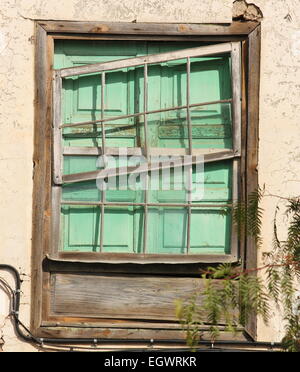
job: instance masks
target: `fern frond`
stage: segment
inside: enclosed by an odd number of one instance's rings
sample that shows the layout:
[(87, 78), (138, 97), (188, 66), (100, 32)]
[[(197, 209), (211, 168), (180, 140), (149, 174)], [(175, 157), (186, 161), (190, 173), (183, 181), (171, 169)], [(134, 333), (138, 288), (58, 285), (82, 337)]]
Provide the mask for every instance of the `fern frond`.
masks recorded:
[(294, 279), (291, 270), (289, 266), (285, 266), (283, 269), (281, 274), (282, 274), (280, 283), (281, 289), (282, 300), (286, 317), (292, 316), (293, 312), (293, 307), (295, 290), (294, 285)]
[(279, 303), (281, 289), (280, 284), (281, 276), (278, 267), (275, 267), (271, 265), (267, 268), (266, 272), (267, 280), (267, 286), (270, 296), (278, 306)]
[(258, 247), (262, 244), (261, 232), (262, 222), (263, 210), (260, 206), (261, 201), (264, 193), (264, 189), (258, 188), (248, 196), (247, 205), (247, 232), (248, 236), (254, 237), (257, 247)]
[(216, 268), (214, 268), (212, 272), (212, 276), (214, 279), (227, 278), (232, 276), (234, 272), (234, 270), (233, 266), (229, 263), (219, 264)]
[(247, 214), (246, 212), (247, 208), (245, 203), (240, 201), (239, 201), (233, 204), (232, 212), (232, 215), (233, 223), (237, 230), (238, 238), (241, 238), (245, 233), (245, 229), (247, 221)]
[(239, 286), (240, 312), (240, 320), (242, 325), (246, 324), (248, 320), (250, 315), (253, 311), (261, 316), (266, 324), (268, 323), (269, 315), (270, 313), (269, 296), (263, 283), (262, 282), (261, 278), (254, 276), (250, 276), (246, 274), (241, 274), (239, 282)]
[(293, 315), (286, 319), (287, 321), (285, 328), (286, 333), (285, 334), (284, 338), (282, 339), (282, 343), (285, 350), (289, 352), (300, 352), (300, 327), (299, 316), (295, 315)]
[[(213, 342), (219, 335), (219, 324), (225, 322), (227, 331), (235, 332), (240, 325), (245, 326), (251, 314), (256, 312), (267, 325), (271, 313), (270, 300), (273, 300), (278, 307), (283, 310), (285, 325), (285, 336), (282, 342), (287, 351), (300, 351), (300, 322), (299, 315), (295, 309), (295, 280), (300, 280), (300, 198), (288, 199), (288, 205), (286, 211), (289, 221), (286, 241), (280, 241), (277, 232), (277, 214), (280, 208), (276, 207), (273, 223), (272, 251), (263, 253), (264, 267), (242, 271), (232, 264), (222, 264), (215, 267), (208, 267), (202, 276), (205, 285), (201, 295), (201, 305), (198, 304), (196, 294), (187, 302), (177, 304), (177, 315), (187, 334), (187, 342), (192, 348), (200, 338), (201, 327), (205, 324), (210, 324), (210, 335)], [(261, 233), (263, 210), (260, 205), (262, 199), (264, 195), (264, 189), (259, 188), (247, 197), (247, 203), (237, 202), (231, 207), (233, 223), (237, 227), (239, 236), (253, 237), (258, 248), (262, 242)], [(259, 270), (266, 270), (266, 283), (254, 273)]]
[(264, 194), (264, 190), (259, 187), (249, 195), (246, 202), (239, 201), (233, 204), (232, 213), (233, 222), (237, 229), (239, 239), (245, 234), (248, 236), (254, 237), (257, 246), (259, 247), (262, 243), (261, 234), (262, 218), (263, 214), (263, 210), (260, 206), (260, 203)]
[(204, 311), (207, 313), (207, 321), (210, 323), (215, 325), (219, 323), (221, 318), (222, 310), (221, 303), (222, 299), (220, 295), (220, 293), (215, 286), (212, 280), (213, 279), (206, 279), (205, 284), (203, 307)]

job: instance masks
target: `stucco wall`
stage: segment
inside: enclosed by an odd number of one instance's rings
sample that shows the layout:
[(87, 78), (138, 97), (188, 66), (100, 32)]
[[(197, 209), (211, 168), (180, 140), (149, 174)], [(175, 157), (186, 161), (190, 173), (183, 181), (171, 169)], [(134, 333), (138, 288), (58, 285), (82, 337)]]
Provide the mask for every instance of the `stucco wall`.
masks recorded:
[[(0, 262), (14, 265), (23, 273), (22, 302), (20, 317), (25, 324), (29, 324), (31, 236), (32, 170), (34, 107), (34, 93), (33, 64), (34, 48), (32, 38), (34, 31), (33, 19), (77, 20), (157, 22), (210, 23), (231, 23), (233, 0), (210, 0), (203, 2), (196, 0), (124, 0), (120, 2), (109, 0), (68, 0), (64, 1), (28, 0), (2, 0), (0, 10), (0, 76), (1, 88), (0, 111), (0, 233), (1, 240)], [(262, 60), (260, 114), (260, 137), (259, 178), (260, 184), (265, 184), (269, 194), (299, 195), (300, 176), (298, 174), (300, 154), (300, 131), (298, 125), (300, 115), (297, 106), (299, 102), (300, 72), (300, 9), (298, 0), (255, 0), (263, 13), (262, 28)], [(16, 339), (11, 322), (5, 318), (9, 309), (5, 295), (0, 291), (0, 335), (5, 343), (2, 350), (9, 351), (36, 350), (29, 345)], [(263, 233), (266, 240), (264, 251), (271, 241), (271, 230), (274, 207), (279, 200), (269, 197), (264, 200), (264, 206), (267, 210), (264, 217)], [(269, 328), (259, 323), (259, 339), (279, 341), (281, 325), (278, 317), (274, 316)], [(284, 220), (281, 233), (284, 237)], [(8, 274), (4, 276), (12, 283)]]
[[(300, 112), (299, 108), (300, 100), (300, 9), (298, 0), (276, 1), (258, 0), (254, 3), (260, 7), (264, 15), (262, 23), (261, 85), (260, 94), (260, 120), (259, 129), (260, 133), (259, 152), (259, 183), (266, 186), (266, 194), (279, 195), (287, 197), (300, 195), (299, 190), (300, 183), (299, 168), (300, 150), (299, 146), (300, 134)], [(283, 216), (286, 202), (275, 197), (265, 196), (262, 206), (265, 210), (262, 234), (265, 241), (261, 251), (268, 250), (272, 245), (272, 237), (273, 221), (276, 205), (280, 207), (278, 226), (280, 239), (284, 240), (286, 236), (287, 219)], [(270, 328), (265, 327), (261, 321), (258, 322), (258, 334), (261, 339), (280, 340), (282, 336), (282, 322), (275, 310), (270, 323)]]

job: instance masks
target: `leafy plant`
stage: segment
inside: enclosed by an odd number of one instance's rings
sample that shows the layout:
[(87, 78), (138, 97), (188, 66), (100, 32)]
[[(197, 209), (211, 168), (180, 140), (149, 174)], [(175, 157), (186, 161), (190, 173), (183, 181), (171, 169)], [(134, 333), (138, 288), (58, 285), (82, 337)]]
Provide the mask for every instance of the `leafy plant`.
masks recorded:
[[(300, 309), (295, 297), (296, 293), (295, 285), (300, 282), (300, 198), (286, 199), (287, 204), (286, 215), (289, 219), (286, 241), (280, 241), (277, 234), (277, 222), (278, 206), (275, 211), (273, 225), (272, 251), (263, 254), (264, 265), (253, 269), (246, 269), (230, 264), (222, 264), (216, 267), (209, 267), (202, 275), (204, 282), (204, 291), (195, 293), (188, 301), (177, 303), (177, 315), (185, 331), (188, 345), (194, 348), (201, 335), (201, 327), (208, 324), (212, 342), (219, 336), (219, 324), (225, 324), (225, 330), (235, 332), (242, 326), (246, 325), (252, 312), (261, 317), (267, 325), (272, 303), (282, 311), (285, 324), (285, 335), (282, 341), (283, 348), (287, 351), (300, 351)], [(251, 236), (255, 241), (258, 248), (262, 245), (261, 231), (263, 210), (260, 206), (260, 202), (265, 195), (265, 189), (259, 188), (249, 195), (246, 202), (239, 202), (233, 205), (232, 211), (233, 221), (240, 237), (245, 236)], [(260, 271), (264, 271), (266, 281), (256, 274)]]

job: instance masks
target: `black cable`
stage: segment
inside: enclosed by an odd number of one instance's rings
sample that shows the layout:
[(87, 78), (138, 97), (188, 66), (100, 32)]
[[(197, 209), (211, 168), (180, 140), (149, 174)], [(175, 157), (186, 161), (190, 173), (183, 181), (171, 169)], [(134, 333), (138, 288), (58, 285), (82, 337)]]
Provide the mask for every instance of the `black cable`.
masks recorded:
[[(20, 321), (19, 316), (21, 289), (21, 278), (19, 273), (16, 268), (10, 265), (0, 264), (0, 270), (5, 270), (10, 272), (14, 275), (15, 281), (15, 290), (13, 291), (13, 302), (11, 315), (13, 316), (14, 324), (17, 335), (26, 342), (35, 343), (41, 346), (44, 344), (87, 344), (94, 345), (94, 347), (102, 345), (123, 343), (142, 343), (146, 344), (148, 340), (136, 339), (130, 339), (126, 340), (122, 339), (106, 339), (84, 338), (36, 338), (24, 324)], [(237, 346), (244, 347), (242, 346), (254, 347), (281, 348), (283, 344), (279, 343), (266, 342), (227, 340), (218, 340), (214, 342), (201, 340), (198, 342), (198, 346), (210, 346), (214, 345), (214, 348), (218, 346)], [(172, 339), (174, 340), (157, 340), (157, 343), (164, 344), (175, 344), (182, 345), (182, 340)], [(154, 341), (149, 340), (151, 347), (145, 351), (151, 351)], [(28, 333), (26, 335), (21, 329), (21, 327)], [(199, 349), (200, 352), (205, 349)], [(122, 351), (126, 351), (123, 348)], [(212, 349), (206, 349), (210, 351)]]
[[(15, 281), (15, 289), (14, 291), (11, 287), (10, 289), (12, 292), (12, 306), (11, 315), (14, 321), (13, 323), (14, 325), (15, 330), (18, 336), (22, 339), (27, 342), (33, 342), (40, 343), (38, 339), (34, 337), (31, 333), (23, 324), (19, 319), (20, 298), (21, 296), (21, 280), (20, 275), (16, 268), (12, 267), (14, 266), (4, 264), (0, 264), (0, 269), (3, 270), (9, 271), (9, 272), (13, 273)], [(24, 334), (20, 328), (20, 326), (24, 328), (28, 334)]]

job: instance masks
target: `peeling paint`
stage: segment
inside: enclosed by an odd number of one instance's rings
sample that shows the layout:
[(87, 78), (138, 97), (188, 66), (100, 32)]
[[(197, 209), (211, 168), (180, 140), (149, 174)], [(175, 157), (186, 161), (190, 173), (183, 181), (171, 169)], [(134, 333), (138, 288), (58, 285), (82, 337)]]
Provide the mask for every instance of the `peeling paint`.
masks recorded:
[(233, 19), (247, 21), (247, 20), (252, 21), (257, 21), (263, 18), (263, 15), (259, 7), (252, 3), (248, 4), (246, 0), (235, 0), (233, 4)]

